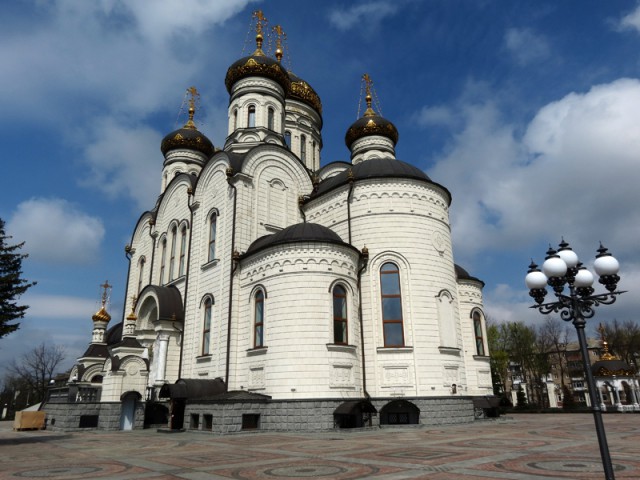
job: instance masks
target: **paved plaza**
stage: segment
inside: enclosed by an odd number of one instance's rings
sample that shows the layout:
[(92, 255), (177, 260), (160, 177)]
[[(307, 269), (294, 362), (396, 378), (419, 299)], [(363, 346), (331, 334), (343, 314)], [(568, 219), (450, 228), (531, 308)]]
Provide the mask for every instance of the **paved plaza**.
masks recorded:
[[(311, 434), (287, 433), (245, 433), (223, 436), (197, 432), (161, 433), (155, 431), (56, 433), (44, 431), (11, 432), (9, 422), (0, 422), (0, 479), (141, 479), (154, 480), (187, 479), (193, 480), (208, 479), (366, 479), (389, 480), (429, 478), (434, 480), (457, 479), (602, 479), (603, 475), (592, 416), (588, 414), (555, 414), (539, 415), (521, 414), (496, 420), (478, 421), (472, 424), (435, 427), (416, 427), (327, 432)], [(607, 414), (604, 420), (617, 479), (640, 479), (640, 414)]]

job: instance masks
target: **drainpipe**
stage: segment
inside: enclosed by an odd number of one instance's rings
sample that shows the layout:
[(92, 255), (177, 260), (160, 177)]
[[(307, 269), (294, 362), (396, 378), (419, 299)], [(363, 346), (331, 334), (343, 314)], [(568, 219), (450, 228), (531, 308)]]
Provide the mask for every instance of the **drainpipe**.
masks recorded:
[(348, 243), (351, 244), (352, 242), (351, 215), (351, 209), (350, 207), (354, 185), (354, 177), (351, 167), (348, 172), (349, 190), (347, 200), (347, 205), (348, 227)]
[[(192, 204), (193, 189), (190, 186), (187, 190), (188, 198), (188, 207), (190, 211), (190, 224), (189, 235), (188, 252), (185, 279), (185, 287), (183, 305), (183, 323), (180, 338), (180, 351), (177, 380), (181, 378), (181, 373), (184, 353), (183, 351), (184, 329), (186, 317), (187, 303), (189, 283), (189, 277), (191, 261), (192, 241), (194, 226), (194, 211), (197, 207)], [(176, 329), (174, 324), (174, 329)]]
[(358, 271), (357, 278), (357, 284), (359, 299), (358, 309), (360, 328), (361, 354), (362, 364), (362, 378), (364, 395), (366, 399), (370, 398), (366, 385), (366, 375), (365, 352), (364, 333), (362, 311), (362, 297), (361, 280), (362, 274), (368, 265), (369, 255), (368, 248), (364, 246), (361, 253), (361, 266)]
[(234, 278), (234, 274), (239, 264), (239, 254), (235, 249), (235, 243), (237, 203), (237, 188), (232, 184), (231, 179), (233, 175), (233, 168), (229, 167), (226, 171), (228, 185), (233, 189), (234, 195), (233, 206), (232, 229), (231, 247), (232, 257), (230, 264), (229, 292), (228, 301), (228, 313), (227, 336), (225, 383), (228, 389), (230, 373), (230, 359), (231, 337), (232, 315), (232, 309)]

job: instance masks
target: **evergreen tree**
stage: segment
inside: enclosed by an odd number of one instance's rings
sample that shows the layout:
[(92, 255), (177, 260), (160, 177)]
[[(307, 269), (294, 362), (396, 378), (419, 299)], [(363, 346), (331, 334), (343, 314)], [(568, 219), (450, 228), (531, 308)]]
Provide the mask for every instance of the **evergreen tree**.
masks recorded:
[(29, 255), (18, 253), (24, 243), (12, 245), (7, 244), (7, 240), (12, 238), (6, 235), (4, 229), (5, 222), (0, 218), (0, 339), (19, 328), (20, 323), (10, 323), (15, 320), (23, 318), (28, 307), (24, 305), (17, 305), (16, 300), (30, 288), (35, 282), (30, 283), (21, 277), (22, 273), (22, 260)]

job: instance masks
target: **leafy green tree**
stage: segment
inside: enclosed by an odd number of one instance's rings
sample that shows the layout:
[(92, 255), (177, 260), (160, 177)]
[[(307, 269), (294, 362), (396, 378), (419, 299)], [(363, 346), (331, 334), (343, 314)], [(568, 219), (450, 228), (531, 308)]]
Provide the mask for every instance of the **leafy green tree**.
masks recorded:
[(638, 367), (638, 354), (640, 354), (640, 326), (637, 321), (628, 320), (624, 322), (620, 322), (615, 319), (612, 323), (608, 324), (604, 327), (605, 338), (609, 345), (610, 352), (632, 366)]
[(21, 277), (22, 273), (22, 260), (28, 256), (19, 252), (25, 242), (11, 245), (6, 242), (12, 238), (6, 235), (4, 230), (5, 222), (0, 218), (0, 338), (1, 338), (13, 332), (19, 328), (20, 323), (11, 323), (17, 320), (23, 318), (28, 307), (24, 305), (17, 305), (16, 300), (30, 288), (36, 282), (28, 282)]

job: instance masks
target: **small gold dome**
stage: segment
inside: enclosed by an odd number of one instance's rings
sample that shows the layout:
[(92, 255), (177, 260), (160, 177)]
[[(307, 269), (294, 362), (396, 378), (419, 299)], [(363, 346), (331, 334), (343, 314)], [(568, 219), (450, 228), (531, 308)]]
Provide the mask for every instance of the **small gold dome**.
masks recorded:
[(104, 306), (102, 306), (101, 309), (92, 316), (92, 320), (95, 322), (103, 322), (107, 323), (111, 320), (111, 316), (110, 315), (106, 310)]

